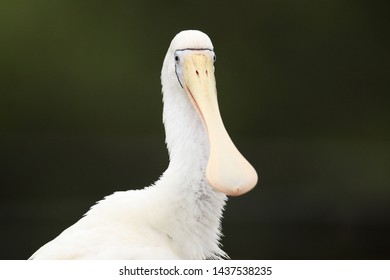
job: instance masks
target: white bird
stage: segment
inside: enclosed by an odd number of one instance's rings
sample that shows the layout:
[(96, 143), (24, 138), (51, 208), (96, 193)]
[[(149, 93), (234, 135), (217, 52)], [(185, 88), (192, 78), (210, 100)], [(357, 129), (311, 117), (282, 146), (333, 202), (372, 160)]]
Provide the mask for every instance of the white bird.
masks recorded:
[(141, 190), (133, 190), (116, 192), (94, 205), (79, 221), (64, 231), (56, 238), (39, 249), (30, 259), (213, 259), (228, 258), (227, 254), (220, 248), (221, 226), (222, 214), (228, 195), (236, 196), (246, 193), (257, 184), (257, 175), (254, 169), (235, 147), (224, 126), (219, 112), (214, 72), (215, 55), (212, 43), (208, 36), (200, 31), (189, 30), (178, 33), (172, 41), (165, 57), (161, 75), (163, 98), (163, 120), (165, 127), (167, 148), (169, 153), (170, 161), (168, 168), (154, 184)]

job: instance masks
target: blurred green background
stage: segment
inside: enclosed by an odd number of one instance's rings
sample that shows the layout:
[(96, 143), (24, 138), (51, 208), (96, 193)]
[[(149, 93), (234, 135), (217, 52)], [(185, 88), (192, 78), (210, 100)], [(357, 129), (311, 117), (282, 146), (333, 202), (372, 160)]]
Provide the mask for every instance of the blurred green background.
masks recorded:
[(172, 37), (183, 29), (198, 29), (207, 33), (213, 41), (217, 55), (216, 74), (221, 112), (228, 131), (238, 147), (259, 172), (261, 180), (257, 188), (245, 196), (230, 199), (223, 219), (224, 237), (221, 243), (233, 259), (390, 259), (390, 176), (389, 20), (388, 9), (379, 2), (338, 0), (316, 1), (301, 0), (289, 1), (150, 1), (2, 0), (0, 4), (0, 205), (0, 259), (26, 259), (41, 246), (79, 219), (94, 202), (115, 191), (146, 186), (155, 181), (168, 165), (161, 118), (162, 112), (160, 74), (163, 59)]

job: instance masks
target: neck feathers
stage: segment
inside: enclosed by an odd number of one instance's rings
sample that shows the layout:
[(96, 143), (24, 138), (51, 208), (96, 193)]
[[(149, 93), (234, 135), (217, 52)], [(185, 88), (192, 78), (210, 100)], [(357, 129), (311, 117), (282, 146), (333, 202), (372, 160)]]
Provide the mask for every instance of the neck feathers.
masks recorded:
[(169, 193), (170, 208), (174, 213), (175, 220), (168, 223), (171, 227), (166, 229), (178, 251), (183, 253), (182, 257), (188, 259), (222, 258), (227, 256), (219, 247), (219, 242), (221, 234), (221, 222), (222, 214), (226, 201), (226, 195), (216, 191), (209, 185), (205, 176), (205, 172), (209, 155), (209, 143), (206, 128), (201, 118), (184, 91), (178, 83), (170, 83), (169, 86), (163, 84), (163, 100), (164, 104), (163, 119), (165, 125), (166, 141), (171, 163), (157, 184), (162, 192)]

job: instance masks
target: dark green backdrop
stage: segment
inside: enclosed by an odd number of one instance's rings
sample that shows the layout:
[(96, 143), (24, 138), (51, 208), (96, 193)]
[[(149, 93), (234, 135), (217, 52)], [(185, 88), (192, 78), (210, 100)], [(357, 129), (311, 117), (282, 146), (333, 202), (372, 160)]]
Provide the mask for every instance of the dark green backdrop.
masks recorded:
[(2, 0), (0, 7), (0, 259), (25, 259), (41, 246), (80, 218), (94, 202), (115, 191), (142, 187), (154, 182), (165, 169), (168, 163), (161, 120), (162, 110), (159, 75), (164, 55), (173, 36), (182, 29), (201, 29), (212, 38), (217, 55), (216, 74), (220, 106), (227, 129), (239, 148), (254, 165), (261, 177), (258, 187), (247, 195), (229, 200), (224, 219), (224, 249), (235, 259), (390, 259), (390, 200), (389, 19), (387, 7), (373, 1), (326, 0), (322, 1), (154, 1)]

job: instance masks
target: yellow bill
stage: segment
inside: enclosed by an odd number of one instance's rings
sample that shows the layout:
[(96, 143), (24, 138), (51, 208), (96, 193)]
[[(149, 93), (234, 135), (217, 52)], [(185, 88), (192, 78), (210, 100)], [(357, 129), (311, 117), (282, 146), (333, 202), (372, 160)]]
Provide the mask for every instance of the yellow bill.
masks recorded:
[(258, 179), (256, 171), (237, 149), (230, 138), (225, 128), (219, 111), (214, 71), (213, 58), (206, 49), (205, 50), (194, 51), (184, 57), (183, 65), (184, 89), (206, 125), (209, 138), (210, 148), (210, 154), (206, 172), (206, 176), (210, 185), (216, 189), (228, 195), (235, 196), (241, 195), (251, 190), (256, 184)]

